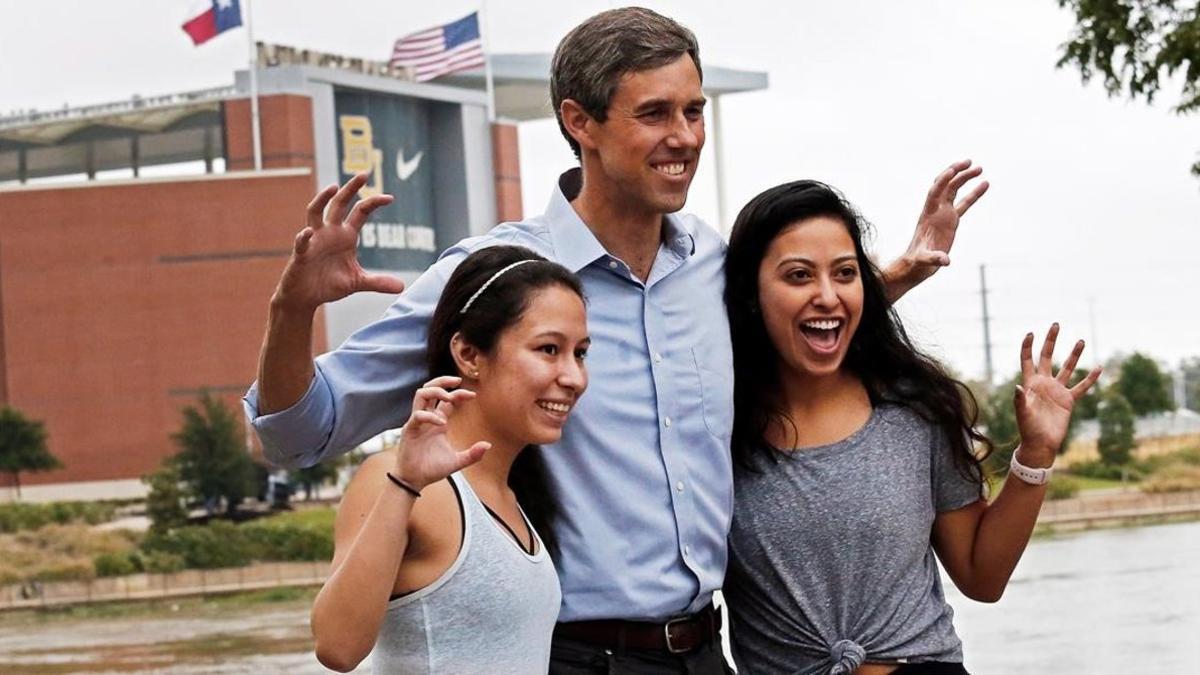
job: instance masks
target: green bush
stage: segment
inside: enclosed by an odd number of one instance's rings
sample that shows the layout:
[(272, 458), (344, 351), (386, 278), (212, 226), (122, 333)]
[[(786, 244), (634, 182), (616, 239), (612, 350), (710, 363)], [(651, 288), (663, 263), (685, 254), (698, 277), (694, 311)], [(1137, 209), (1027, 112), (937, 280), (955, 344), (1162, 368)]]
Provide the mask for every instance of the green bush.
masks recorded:
[(332, 528), (320, 526), (310, 526), (288, 522), (274, 523), (267, 521), (236, 526), (225, 521), (214, 521), (207, 525), (176, 528), (165, 532), (150, 532), (142, 543), (145, 570), (150, 571), (176, 571), (180, 567), (205, 569), (246, 565), (252, 561), (312, 561), (329, 560), (333, 553)]
[(1138, 469), (1131, 467), (1123, 467), (1106, 464), (1098, 459), (1073, 463), (1069, 470), (1071, 474), (1082, 477), (1106, 480), (1120, 481), (1124, 479), (1135, 480), (1140, 480), (1143, 474)]
[(141, 555), (144, 571), (151, 573), (173, 573), (181, 571), (186, 568), (185, 561), (183, 557), (177, 554), (160, 551), (152, 551)]
[(108, 577), (128, 575), (140, 571), (140, 560), (135, 552), (130, 553), (104, 553), (96, 556), (93, 560), (96, 576), (101, 577)]
[(177, 528), (163, 533), (149, 533), (141, 546), (146, 553), (160, 552), (180, 556), (187, 568), (209, 569), (247, 565), (251, 559), (244, 540), (236, 525), (223, 521), (215, 521), (207, 525)]
[(1072, 498), (1078, 495), (1081, 489), (1081, 485), (1080, 481), (1069, 476), (1060, 474), (1054, 476), (1048, 484), (1047, 498), (1051, 500), (1056, 500)]
[(331, 533), (319, 529), (299, 526), (273, 526), (265, 524), (249, 524), (241, 526), (240, 530), (252, 558), (264, 561), (318, 561), (331, 559), (333, 554), (333, 541)]
[(26, 530), (35, 530), (52, 523), (63, 524), (82, 522), (92, 525), (112, 520), (116, 508), (115, 504), (104, 502), (60, 502), (45, 504), (23, 503), (0, 504), (0, 532), (11, 533)]

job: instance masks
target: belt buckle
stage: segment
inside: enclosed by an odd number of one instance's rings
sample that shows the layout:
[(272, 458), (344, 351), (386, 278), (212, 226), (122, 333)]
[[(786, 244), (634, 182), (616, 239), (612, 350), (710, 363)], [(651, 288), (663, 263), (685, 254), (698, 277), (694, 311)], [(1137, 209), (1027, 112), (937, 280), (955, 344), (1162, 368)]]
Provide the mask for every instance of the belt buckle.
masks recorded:
[(672, 654), (682, 654), (691, 650), (687, 648), (676, 648), (673, 644), (672, 639), (671, 628), (673, 625), (685, 622), (693, 617), (679, 617), (668, 621), (664, 625), (664, 633), (667, 651)]

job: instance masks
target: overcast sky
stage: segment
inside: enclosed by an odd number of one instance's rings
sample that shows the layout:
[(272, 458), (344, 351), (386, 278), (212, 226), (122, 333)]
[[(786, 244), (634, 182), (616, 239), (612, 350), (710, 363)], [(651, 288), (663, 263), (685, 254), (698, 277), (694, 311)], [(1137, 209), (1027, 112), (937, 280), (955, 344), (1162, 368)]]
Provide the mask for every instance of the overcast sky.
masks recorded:
[[(979, 295), (979, 265), (987, 264), (995, 364), (998, 377), (1015, 371), (1020, 336), (1060, 319), (1066, 336), (1086, 337), (1105, 359), (1118, 351), (1141, 350), (1172, 366), (1200, 349), (1200, 183), (1187, 173), (1200, 148), (1200, 116), (1180, 117), (1169, 112), (1178, 88), (1167, 88), (1156, 107), (1107, 98), (1098, 84), (1083, 86), (1076, 72), (1053, 67), (1073, 20), (1051, 0), (971, 1), (703, 2), (646, 2), (696, 31), (705, 63), (768, 72), (770, 89), (723, 99), (723, 139), (712, 134), (687, 209), (716, 223), (712, 143), (721, 142), (726, 158), (731, 212), (766, 186), (798, 178), (818, 178), (839, 187), (877, 225), (877, 255), (886, 260), (903, 250), (931, 179), (952, 160), (969, 157), (981, 163), (993, 188), (968, 216), (952, 254), (953, 264), (899, 304), (910, 330), (929, 348), (971, 378), (983, 373), (983, 336)], [(229, 84), (246, 61), (245, 31), (231, 31), (197, 49), (179, 27), (198, 5), (190, 0), (0, 1), (0, 114), (27, 108), (51, 109)], [(257, 40), (385, 60), (396, 36), (463, 16), (477, 7), (477, 2), (253, 0), (254, 28)], [(619, 3), (513, 0), (488, 4), (491, 49), (498, 52), (551, 51), (563, 33), (590, 14)], [(574, 162), (552, 121), (525, 123), (521, 129), (522, 174), (527, 213), (541, 211), (556, 174)]]

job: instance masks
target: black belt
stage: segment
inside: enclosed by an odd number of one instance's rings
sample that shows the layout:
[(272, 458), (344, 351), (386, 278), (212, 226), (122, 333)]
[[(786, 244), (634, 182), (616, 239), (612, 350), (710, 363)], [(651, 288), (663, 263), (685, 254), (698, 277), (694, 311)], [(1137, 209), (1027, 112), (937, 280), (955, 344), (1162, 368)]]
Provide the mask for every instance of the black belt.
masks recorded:
[(686, 653), (715, 642), (718, 638), (721, 621), (719, 612), (711, 605), (694, 614), (675, 618), (662, 623), (618, 620), (595, 620), (557, 623), (553, 636), (574, 640), (609, 649), (619, 649), (630, 648), (659, 651), (674, 654)]

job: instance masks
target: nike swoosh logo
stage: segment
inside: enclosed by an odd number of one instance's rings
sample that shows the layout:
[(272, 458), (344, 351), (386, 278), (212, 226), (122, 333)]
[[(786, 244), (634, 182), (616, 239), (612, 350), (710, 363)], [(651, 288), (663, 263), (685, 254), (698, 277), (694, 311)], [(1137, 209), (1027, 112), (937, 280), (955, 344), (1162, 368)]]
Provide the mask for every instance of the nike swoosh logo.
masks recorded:
[(401, 181), (405, 181), (418, 169), (420, 162), (423, 157), (423, 151), (419, 152), (407, 162), (404, 159), (403, 148), (397, 152), (396, 163), (396, 173)]

